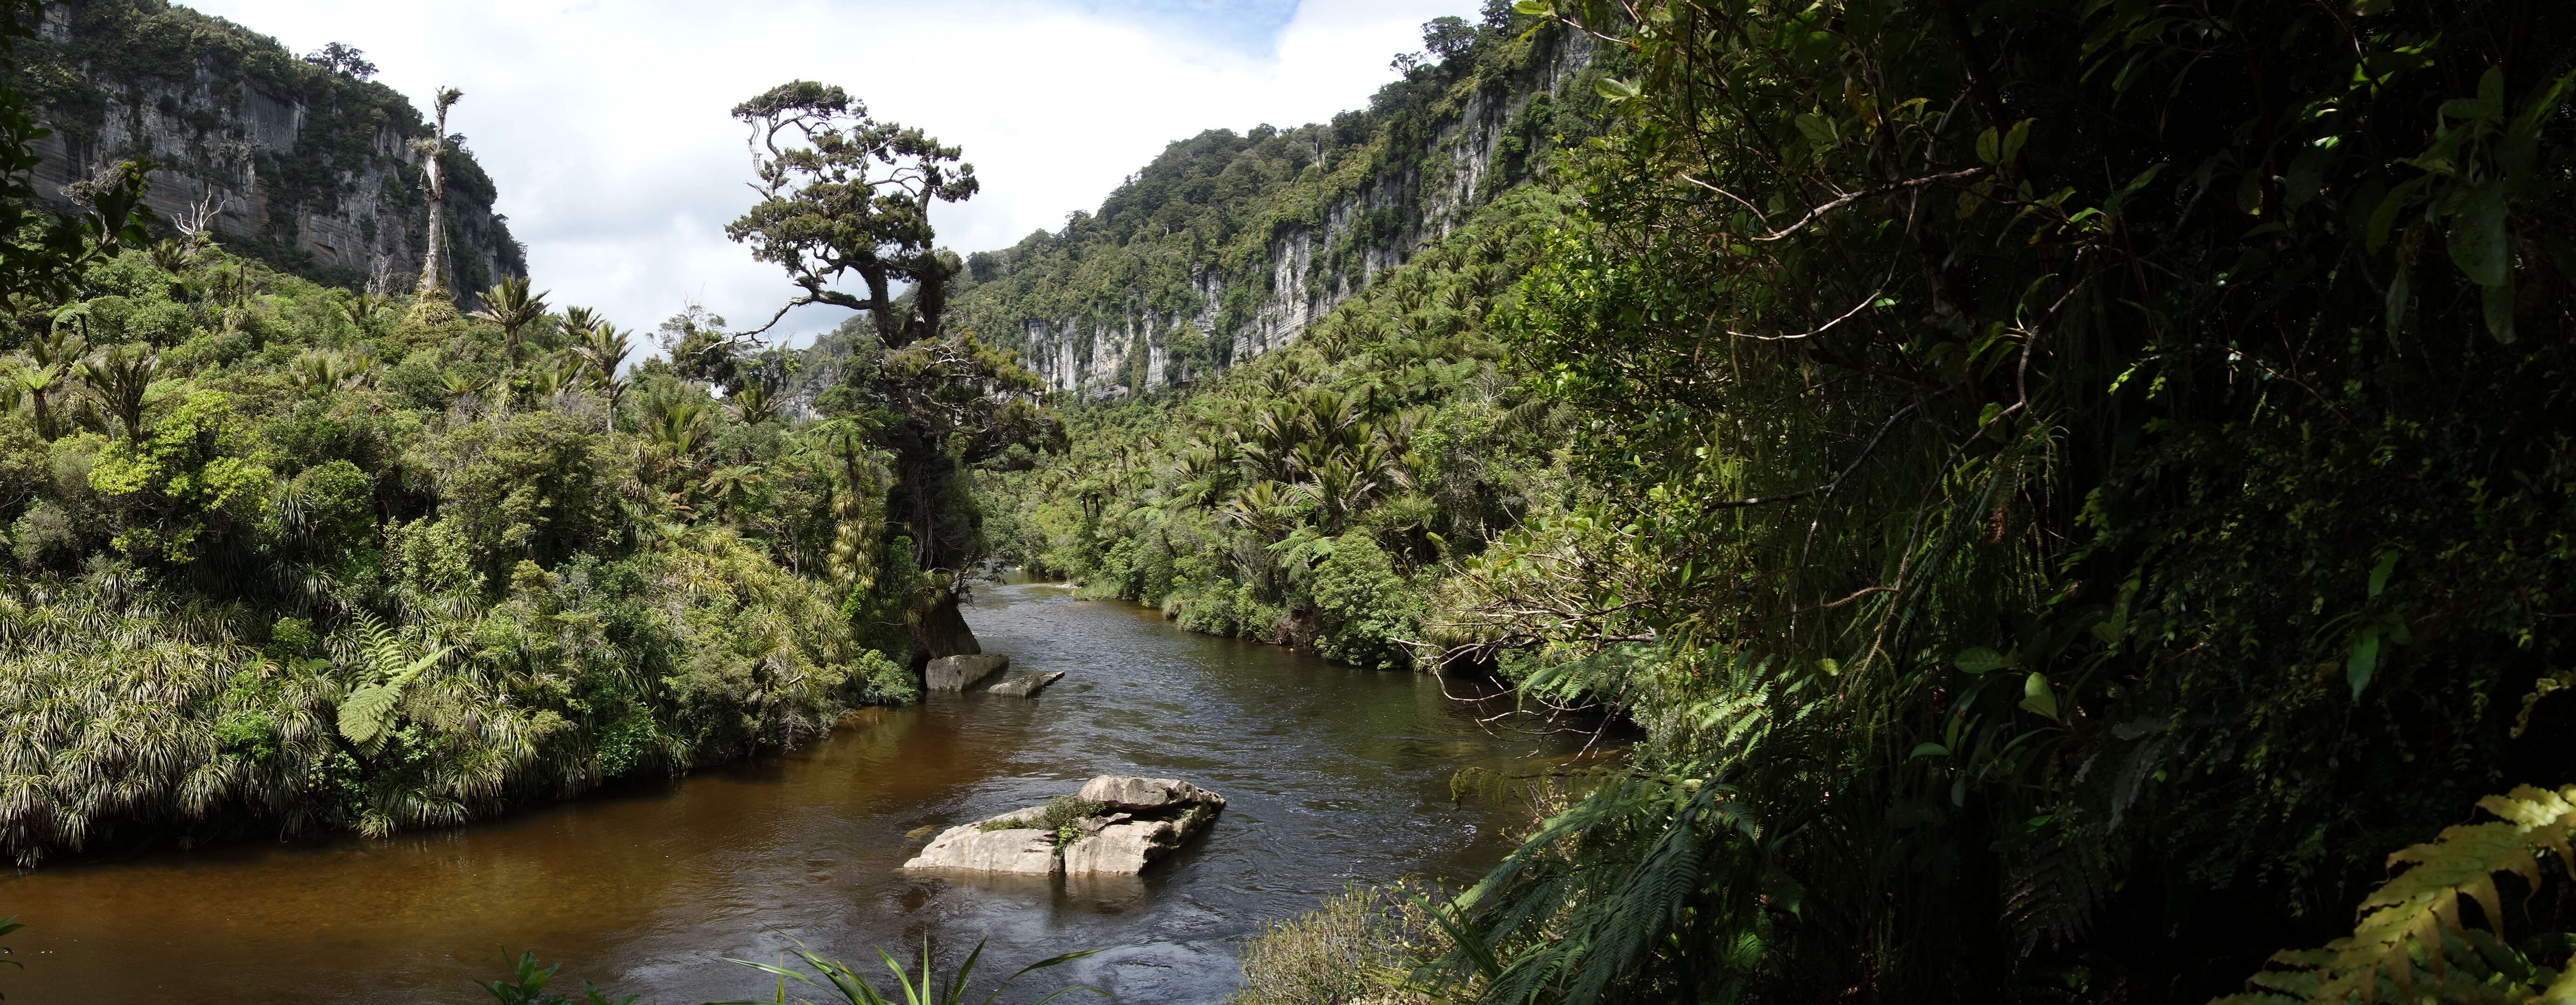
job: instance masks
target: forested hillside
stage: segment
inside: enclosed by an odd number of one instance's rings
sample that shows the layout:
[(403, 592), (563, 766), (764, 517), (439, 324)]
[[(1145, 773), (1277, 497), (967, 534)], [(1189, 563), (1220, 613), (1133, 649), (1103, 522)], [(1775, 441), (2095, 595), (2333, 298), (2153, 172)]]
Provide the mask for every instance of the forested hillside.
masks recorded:
[(1397, 57), (1403, 78), (1382, 88), (1365, 109), (1344, 112), (1327, 124), (1255, 128), (1245, 135), (1218, 128), (1173, 144), (1109, 195), (1094, 213), (1076, 212), (1061, 231), (1035, 233), (1014, 247), (971, 255), (956, 300), (958, 322), (996, 345), (1015, 349), (1049, 388), (1080, 400), (1180, 386), (1296, 340), (1339, 303), (1473, 219), (1483, 206), (1547, 171), (1557, 150), (1594, 134), (1602, 102), (1595, 83), (1617, 55), (1604, 53), (1579, 31), (1513, 32), (1508, 4), (1489, 0), (1479, 23), (1448, 16), (1425, 25), (1424, 50)]
[[(1108, 386), (1053, 380), (1071, 420), (1071, 453), (1030, 471), (986, 474), (996, 548), (1036, 570), (1073, 577), (1097, 593), (1144, 601), (1192, 629), (1296, 645), (1363, 666), (1404, 667), (1444, 561), (1475, 554), (1510, 526), (1569, 506), (1571, 486), (1556, 456), (1566, 430), (1504, 370), (1507, 347), (1492, 324), (1535, 259), (1536, 237), (1564, 221), (1548, 165), (1605, 125), (1604, 75), (1621, 57), (1595, 54), (1585, 35), (1525, 19), (1494, 3), (1476, 26), (1451, 17), (1425, 25), (1426, 60), (1399, 58), (1406, 76), (1336, 123), (1244, 139), (1216, 131), (1176, 145), (1088, 217), (967, 266), (995, 274), (960, 294), (961, 316), (996, 325), (1006, 308), (1043, 317), (1089, 303), (1104, 332), (1133, 316), (1132, 290), (1167, 290), (1179, 342), (1145, 343), (1169, 351), (1116, 355), (1122, 377)], [(1382, 207), (1337, 230), (1312, 217), (1358, 193), (1406, 192), (1423, 171), (1454, 166), (1463, 103), (1518, 110), (1517, 125), (1483, 149), (1468, 189), (1432, 189), (1429, 204)], [(1339, 233), (1309, 288), (1269, 274), (1224, 287), (1227, 309), (1197, 300), (1199, 277), (1265, 267), (1282, 239), (1313, 229)], [(1262, 305), (1312, 294), (1312, 313), (1264, 318)], [(1534, 73), (1571, 50), (1585, 54), (1582, 72)], [(1337, 135), (1347, 138), (1310, 166), (1302, 152)]]
[(1074, 409), (1065, 460), (994, 480), (1015, 549), (1039, 565), (1162, 607), (1185, 625), (1309, 646), (1363, 664), (1498, 674), (1518, 687), (1533, 716), (1633, 721), (1645, 733), (1620, 768), (1578, 777), (1461, 778), (1461, 793), (1527, 791), (1553, 807), (1521, 852), (1442, 913), (1439, 925), (1394, 907), (1335, 907), (1254, 957), (1250, 1001), (1342, 1000), (1404, 991), (1299, 953), (1374, 953), (1382, 961), (1431, 946), (1417, 991), (1486, 1001), (2203, 1000), (2241, 989), (2282, 948), (2332, 951), (2281, 955), (2256, 998), (2423, 993), (2468, 946), (2491, 954), (2460, 979), (2534, 995), (2566, 965), (2565, 944), (2492, 934), (2552, 930), (2555, 894), (2455, 907), (2487, 871), (2521, 871), (2530, 889), (2565, 889), (2520, 843), (2477, 859), (2463, 841), (2407, 847), (2486, 812), (2478, 841), (2560, 833), (2552, 794), (2519, 785), (2567, 780), (2570, 720), (2550, 696), (2565, 685), (2572, 24), (2556, 7), (2087, 3), (1523, 4), (1493, 37), (1583, 31), (1619, 55), (1599, 140), (1554, 152), (1538, 184), (1501, 202), (1310, 327), (1288, 350), (1237, 366), (1179, 396)]
[(1040, 571), (1074, 577), (1095, 592), (1153, 603), (1188, 628), (1314, 648), (1328, 657), (1369, 666), (1414, 667), (1403, 641), (1422, 638), (1424, 609), (1445, 561), (1471, 555), (1523, 519), (1564, 510), (1573, 489), (1557, 456), (1565, 429), (1551, 423), (1550, 411), (1503, 373), (1506, 347), (1488, 322), (1527, 267), (1534, 233), (1561, 220), (1560, 200), (1542, 189), (1513, 192), (1338, 307), (1289, 346), (1202, 380), (1190, 393), (1072, 410), (1069, 454), (1028, 471), (987, 474), (996, 547)]

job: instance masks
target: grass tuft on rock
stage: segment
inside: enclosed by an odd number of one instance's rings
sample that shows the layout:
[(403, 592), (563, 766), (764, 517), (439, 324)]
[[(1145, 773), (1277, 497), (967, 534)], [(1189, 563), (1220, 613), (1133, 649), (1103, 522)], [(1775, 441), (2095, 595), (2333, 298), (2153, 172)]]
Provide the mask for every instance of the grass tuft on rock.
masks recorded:
[(1034, 819), (1017, 814), (984, 822), (978, 826), (985, 832), (1015, 829), (1040, 829), (1056, 833), (1060, 836), (1078, 820), (1100, 814), (1108, 808), (1101, 802), (1069, 795), (1056, 798), (1044, 807)]

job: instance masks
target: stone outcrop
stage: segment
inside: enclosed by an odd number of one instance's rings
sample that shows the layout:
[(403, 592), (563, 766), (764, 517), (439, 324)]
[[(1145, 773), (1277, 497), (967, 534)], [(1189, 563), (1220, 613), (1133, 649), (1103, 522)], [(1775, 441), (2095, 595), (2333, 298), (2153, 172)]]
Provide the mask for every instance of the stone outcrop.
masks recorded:
[(1028, 807), (942, 831), (901, 868), (911, 871), (1081, 876), (1132, 876), (1210, 828), (1226, 803), (1223, 796), (1183, 781), (1102, 775), (1087, 782), (1075, 798), (1099, 805), (1095, 812), (1067, 821), (1054, 830), (1045, 826), (1049, 806)]
[[(21, 45), (22, 78), (44, 81), (32, 94), (40, 121), (55, 132), (34, 142), (36, 188), (48, 197), (69, 199), (61, 190), (128, 159), (157, 161), (145, 202), (166, 219), (203, 224), (229, 249), (326, 282), (370, 282), (390, 292), (408, 292), (420, 269), (430, 223), (420, 141), (435, 131), (404, 96), (356, 71), (347, 72), (298, 59), (275, 40), (182, 6), (112, 0), (44, 4), (36, 38)], [(449, 278), (461, 301), (503, 276), (525, 276), (525, 254), (494, 207), (497, 192), (470, 152), (452, 147), (445, 157)]]
[(1134, 821), (1106, 825), (1098, 832), (1063, 847), (1063, 871), (1069, 875), (1111, 874), (1118, 875), (1140, 873), (1150, 861), (1178, 847), (1187, 837), (1178, 820)]
[(987, 688), (987, 693), (1004, 696), (1027, 698), (1063, 677), (1064, 672), (1056, 671), (1011, 678)]
[(924, 670), (925, 687), (930, 691), (943, 692), (962, 692), (1003, 671), (1008, 665), (1008, 656), (999, 654), (975, 654), (942, 657), (929, 661)]

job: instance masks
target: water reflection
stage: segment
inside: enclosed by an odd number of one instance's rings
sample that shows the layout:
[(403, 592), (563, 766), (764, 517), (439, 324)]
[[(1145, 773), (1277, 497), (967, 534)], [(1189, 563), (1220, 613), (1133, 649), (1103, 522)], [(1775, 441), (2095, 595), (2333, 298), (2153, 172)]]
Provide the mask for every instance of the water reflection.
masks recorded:
[[(1420, 873), (1460, 882), (1500, 857), (1510, 809), (1449, 803), (1447, 777), (1465, 765), (1502, 768), (1534, 748), (1528, 737), (1488, 735), (1427, 676), (1357, 670), (1269, 647), (1182, 632), (1134, 605), (1081, 601), (1043, 584), (985, 587), (966, 613), (989, 651), (1011, 653), (1016, 670), (1065, 670), (1069, 676), (1033, 701), (972, 694), (858, 715), (829, 741), (792, 756), (706, 772), (678, 785), (599, 797), (458, 830), (375, 842), (350, 840), (112, 856), (0, 880), (0, 909), (32, 923), (9, 939), (27, 970), (0, 975), (0, 991), (27, 1002), (471, 1002), (488, 999), (466, 981), (495, 974), (502, 946), (571, 961), (564, 972), (675, 1004), (756, 993), (759, 976), (717, 957), (771, 958), (797, 941), (853, 960), (930, 937), (951, 960), (982, 938), (1006, 968), (1074, 948), (1109, 947), (1068, 974), (1135, 1002), (1215, 1001), (1236, 984), (1235, 946), (1263, 920), (1302, 911), (1346, 882)], [(1041, 800), (1103, 772), (1181, 777), (1227, 794), (1230, 806), (1208, 836), (1137, 879), (1101, 880), (920, 879), (893, 871), (919, 844), (905, 835)]]

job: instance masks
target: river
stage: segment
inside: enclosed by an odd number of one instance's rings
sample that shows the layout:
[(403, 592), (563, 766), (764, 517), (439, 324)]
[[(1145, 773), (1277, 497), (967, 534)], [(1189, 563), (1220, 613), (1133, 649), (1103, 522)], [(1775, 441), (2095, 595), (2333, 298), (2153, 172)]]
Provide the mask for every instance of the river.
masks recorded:
[[(856, 963), (883, 946), (908, 962), (927, 935), (943, 968), (984, 939), (987, 981), (1042, 957), (1089, 947), (1105, 951), (1049, 973), (1138, 1002), (1217, 1002), (1240, 982), (1237, 949), (1265, 921), (1300, 913), (1347, 884), (1415, 875), (1465, 882), (1500, 858), (1526, 809), (1449, 800), (1448, 778), (1461, 767), (1503, 768), (1532, 753), (1565, 754), (1572, 741), (1488, 732), (1430, 676), (1354, 669), (1284, 649), (1184, 632), (1134, 604), (1079, 600), (1057, 585), (983, 586), (966, 612), (987, 651), (1010, 654), (1014, 672), (1064, 670), (1068, 676), (1032, 701), (972, 694), (859, 713), (826, 740), (794, 754), (700, 772), (678, 783), (594, 796), (456, 829), (373, 841), (351, 838), (55, 858), (42, 869), (0, 880), (0, 909), (30, 926), (5, 938), (25, 970), (0, 969), (0, 994), (26, 1003), (491, 1002), (470, 980), (499, 976), (503, 947), (565, 962), (558, 989), (587, 978), (658, 1004), (769, 996), (775, 985), (722, 956), (770, 960), (796, 941)], [(1086, 882), (935, 879), (898, 874), (918, 828), (964, 822), (1064, 793), (1097, 773), (1178, 777), (1222, 792), (1230, 803), (1210, 833), (1137, 879)]]

